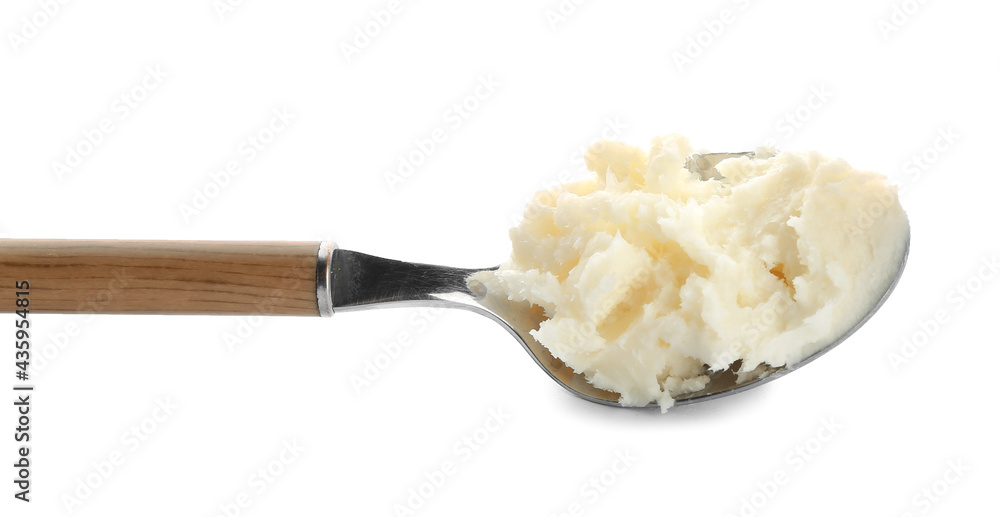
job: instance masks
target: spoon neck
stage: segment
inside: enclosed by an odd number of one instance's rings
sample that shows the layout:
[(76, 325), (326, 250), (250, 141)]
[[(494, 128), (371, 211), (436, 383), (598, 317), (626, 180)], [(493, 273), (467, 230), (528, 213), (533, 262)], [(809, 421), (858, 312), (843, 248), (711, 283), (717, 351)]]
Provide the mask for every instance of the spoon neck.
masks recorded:
[(468, 284), (469, 276), (487, 269), (466, 269), (393, 260), (348, 250), (334, 249), (330, 263), (330, 294), (334, 311), (371, 309), (389, 306), (457, 306), (456, 299), (474, 300), (475, 296)]

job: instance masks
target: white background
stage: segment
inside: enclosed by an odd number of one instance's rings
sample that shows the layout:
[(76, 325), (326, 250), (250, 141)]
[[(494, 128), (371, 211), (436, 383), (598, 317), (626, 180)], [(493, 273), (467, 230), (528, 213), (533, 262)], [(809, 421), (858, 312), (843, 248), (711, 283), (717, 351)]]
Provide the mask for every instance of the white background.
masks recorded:
[[(221, 515), (328, 514), (395, 515), (431, 473), (450, 460), (457, 468), (416, 512), (423, 515), (630, 515), (833, 515), (978, 515), (995, 506), (998, 454), (995, 423), (998, 281), (980, 277), (980, 264), (1000, 253), (996, 121), (1000, 75), (995, 3), (966, 1), (716, 2), (508, 2), (403, 1), (389, 21), (347, 58), (344, 49), (388, 2), (246, 1), (221, 15), (214, 2), (71, 1), (44, 15), (43, 1), (16, 0), (0, 7), (0, 172), (4, 192), (0, 228), (4, 237), (274, 240), (336, 240), (342, 247), (408, 260), (472, 267), (500, 264), (509, 253), (508, 233), (530, 193), (569, 177), (582, 177), (581, 148), (602, 134), (640, 144), (660, 133), (684, 132), (697, 147), (715, 151), (751, 149), (770, 139), (782, 149), (818, 149), (865, 169), (882, 171), (901, 187), (913, 234), (910, 263), (893, 297), (865, 327), (835, 351), (798, 373), (750, 393), (666, 413), (600, 407), (575, 398), (552, 383), (498, 325), (473, 314), (402, 309), (338, 315), (331, 320), (292, 318), (36, 316), (33, 433), (33, 502), (14, 502), (12, 483), (3, 482), (3, 516), (66, 515), (66, 498), (82, 496), (72, 515)], [(438, 127), (447, 137), (394, 189), (385, 178)], [(412, 340), (360, 393), (350, 381), (402, 333)], [(275, 109), (295, 114), (289, 125), (251, 159), (240, 144), (266, 127)], [(105, 117), (113, 129), (69, 172), (54, 169)], [(1, 480), (12, 479), (14, 408), (4, 404)], [(199, 214), (185, 220), (180, 209), (207, 188), (214, 196)], [(235, 158), (242, 172), (214, 190), (210, 175)], [(305, 449), (286, 467), (273, 463), (292, 440)], [(106, 477), (96, 471), (117, 450), (124, 460)], [(510, 415), (498, 428), (480, 432), (492, 411)], [(269, 465), (281, 474), (261, 488), (256, 471)], [(470, 435), (487, 442), (468, 455), (460, 441)], [(491, 78), (498, 86), (472, 101), (478, 83)], [(149, 68), (167, 75), (160, 81), (140, 87)], [(453, 104), (475, 106), (456, 122)], [(143, 98), (124, 111), (121, 94)], [(246, 340), (227, 348), (243, 324)], [(130, 429), (146, 425), (138, 446)], [(616, 452), (635, 458), (626, 468)], [(158, 400), (175, 408), (156, 412)], [(907, 338), (923, 345), (906, 351)]]

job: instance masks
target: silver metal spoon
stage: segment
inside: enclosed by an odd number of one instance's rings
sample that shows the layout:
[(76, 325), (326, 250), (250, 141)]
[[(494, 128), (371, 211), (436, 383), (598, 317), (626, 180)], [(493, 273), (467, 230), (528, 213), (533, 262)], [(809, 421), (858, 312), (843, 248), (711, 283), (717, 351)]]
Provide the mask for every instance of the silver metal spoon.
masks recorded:
[[(504, 292), (489, 291), (474, 275), (498, 269), (465, 269), (401, 262), (336, 248), (332, 243), (296, 242), (34, 240), (0, 239), (0, 284), (17, 286), (17, 311), (39, 313), (146, 314), (181, 315), (185, 314), (329, 316), (336, 312), (392, 306), (432, 306), (461, 308), (485, 315), (500, 324), (520, 342), (539, 366), (564, 388), (588, 401), (618, 406), (619, 394), (598, 389), (554, 356), (530, 335), (546, 318), (540, 308), (510, 301)], [(760, 366), (752, 372), (738, 373), (740, 362), (723, 371), (706, 372), (711, 380), (704, 389), (676, 397), (676, 405), (710, 400), (758, 386), (797, 369), (836, 346), (858, 329), (884, 303), (903, 271), (909, 247), (909, 235), (906, 247), (891, 284), (863, 319), (842, 336), (794, 366)], [(691, 156), (686, 167), (706, 180), (721, 178), (715, 168), (720, 161), (753, 153), (714, 153)]]
[[(555, 382), (575, 395), (592, 402), (619, 407), (619, 394), (599, 389), (590, 384), (583, 375), (576, 373), (534, 339), (530, 332), (546, 319), (539, 307), (509, 301), (505, 293), (489, 292), (481, 282), (472, 278), (476, 273), (498, 269), (463, 269), (398, 261), (341, 249), (332, 251), (329, 280), (333, 311), (338, 312), (387, 307), (428, 306), (465, 309), (488, 317), (498, 323), (517, 339), (532, 358)], [(749, 375), (737, 375), (739, 360), (726, 370), (708, 373), (711, 382), (702, 390), (677, 396), (675, 406), (707, 401), (742, 392), (783, 376), (806, 365), (844, 341), (865, 323), (884, 303), (898, 282), (907, 260), (909, 245), (908, 234), (904, 252), (893, 279), (878, 301), (861, 320), (843, 335), (793, 366), (772, 367), (763, 365)], [(688, 161), (689, 170), (700, 173), (705, 179), (716, 176), (714, 167), (724, 159), (741, 156), (752, 156), (754, 153), (712, 153), (692, 156)]]

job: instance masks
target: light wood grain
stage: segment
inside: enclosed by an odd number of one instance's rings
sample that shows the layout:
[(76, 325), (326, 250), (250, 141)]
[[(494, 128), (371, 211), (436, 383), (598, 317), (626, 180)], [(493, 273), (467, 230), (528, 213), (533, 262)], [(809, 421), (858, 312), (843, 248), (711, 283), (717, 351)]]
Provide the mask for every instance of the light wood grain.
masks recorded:
[(24, 240), (2, 239), (0, 243), (0, 311), (13, 312), (15, 283), (27, 280), (30, 284), (30, 310), (35, 313), (282, 315), (319, 316), (316, 292), (316, 269), (319, 242), (112, 241), (88, 240)]

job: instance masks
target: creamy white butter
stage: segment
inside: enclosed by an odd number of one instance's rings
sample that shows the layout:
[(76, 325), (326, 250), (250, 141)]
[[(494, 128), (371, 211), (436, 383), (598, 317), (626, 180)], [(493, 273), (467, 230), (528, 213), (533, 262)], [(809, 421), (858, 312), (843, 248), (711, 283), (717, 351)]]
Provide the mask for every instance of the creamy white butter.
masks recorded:
[(707, 382), (706, 369), (725, 369), (741, 358), (741, 372), (750, 372), (760, 365), (792, 365), (831, 342), (855, 325), (871, 309), (893, 278), (908, 238), (908, 223), (894, 189), (881, 174), (857, 171), (846, 163), (817, 153), (759, 151), (756, 158), (727, 159), (716, 167), (722, 178), (705, 180), (685, 168), (686, 159), (695, 152), (684, 137), (673, 135), (654, 139), (649, 152), (627, 144), (604, 141), (590, 147), (585, 161), (596, 177), (540, 193), (526, 210), (524, 221), (511, 231), (513, 255), (488, 282), (512, 299), (542, 306), (548, 319), (532, 334), (555, 355), (599, 388), (620, 393), (622, 405), (644, 405), (657, 401), (665, 410), (679, 394), (701, 390)]

